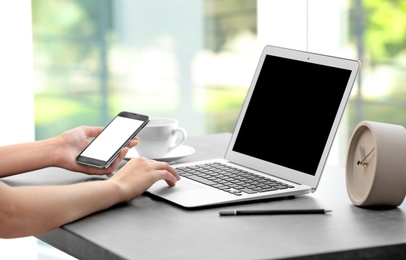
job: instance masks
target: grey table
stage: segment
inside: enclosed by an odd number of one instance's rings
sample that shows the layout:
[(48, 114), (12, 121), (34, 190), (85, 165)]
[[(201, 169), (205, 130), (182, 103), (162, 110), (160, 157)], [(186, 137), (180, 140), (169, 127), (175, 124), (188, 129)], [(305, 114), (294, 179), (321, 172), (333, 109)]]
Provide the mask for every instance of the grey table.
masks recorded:
[[(355, 259), (359, 258), (378, 259), (389, 258), (406, 259), (406, 202), (394, 209), (386, 210), (377, 210), (358, 208), (351, 203), (346, 190), (344, 169), (327, 165), (318, 189), (315, 193), (291, 199), (276, 200), (251, 204), (196, 210), (186, 210), (144, 195), (126, 204), (117, 205), (110, 209), (89, 216), (37, 237), (45, 242), (79, 259), (239, 259)], [(5, 179), (11, 185), (31, 185), (69, 183), (87, 179), (89, 176), (54, 168), (50, 168)], [(228, 132), (203, 136), (190, 137), (187, 143), (196, 148), (196, 153), (179, 161), (207, 159), (223, 155), (230, 137)], [(312, 207), (332, 209), (332, 214), (318, 215), (243, 216), (235, 217), (219, 217), (218, 213), (219, 209), (267, 209), (312, 208)]]

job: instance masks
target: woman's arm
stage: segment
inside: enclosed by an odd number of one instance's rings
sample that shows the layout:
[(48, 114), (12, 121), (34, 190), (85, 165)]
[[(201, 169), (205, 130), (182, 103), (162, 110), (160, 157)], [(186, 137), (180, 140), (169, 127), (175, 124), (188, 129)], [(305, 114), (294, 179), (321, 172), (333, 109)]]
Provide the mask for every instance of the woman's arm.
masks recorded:
[[(68, 131), (56, 137), (44, 140), (34, 142), (19, 144), (4, 146), (0, 147), (0, 177), (8, 176), (52, 166), (59, 167), (74, 171), (81, 172), (88, 174), (97, 174), (99, 175), (111, 173), (117, 168), (119, 162), (124, 158), (125, 154), (121, 153), (119, 157), (106, 169), (101, 169), (80, 165), (75, 162), (76, 156), (90, 143), (91, 139), (97, 136), (103, 129), (103, 127), (95, 127), (81, 126)], [(127, 146), (130, 148), (134, 146), (139, 142), (137, 137)]]
[[(0, 182), (0, 237), (8, 238), (34, 235), (49, 231), (62, 225), (78, 219), (95, 212), (108, 208), (117, 203), (129, 201), (139, 196), (158, 180), (165, 180), (171, 187), (180, 178), (176, 171), (167, 163), (141, 158), (134, 158), (128, 162), (108, 180), (56, 186), (38, 186), (12, 187)], [(0, 147), (0, 177), (7, 176), (52, 166), (64, 168), (72, 171), (83, 172), (89, 174), (103, 174), (112, 173), (131, 147), (135, 146), (138, 142), (137, 137), (126, 147), (122, 149), (117, 159), (106, 169), (99, 169), (77, 164), (74, 159), (90, 142), (90, 138), (95, 137), (102, 131), (103, 127), (91, 127), (84, 126), (75, 128), (56, 137), (41, 141)]]
[(0, 237), (9, 238), (34, 235), (49, 231), (62, 225), (78, 219), (95, 212), (108, 208), (117, 203), (129, 201), (139, 196), (158, 180), (164, 180), (172, 187), (179, 178), (179, 176), (174, 169), (164, 162), (159, 162), (143, 158), (133, 158), (109, 179), (104, 181), (86, 182), (68, 185), (54, 186), (50, 186), (10, 187), (5, 184), (0, 182)]
[(48, 140), (19, 144), (4, 146), (0, 147), (0, 177), (3, 177), (16, 174), (38, 169), (50, 166), (54, 164), (55, 150), (55, 146), (52, 138)]

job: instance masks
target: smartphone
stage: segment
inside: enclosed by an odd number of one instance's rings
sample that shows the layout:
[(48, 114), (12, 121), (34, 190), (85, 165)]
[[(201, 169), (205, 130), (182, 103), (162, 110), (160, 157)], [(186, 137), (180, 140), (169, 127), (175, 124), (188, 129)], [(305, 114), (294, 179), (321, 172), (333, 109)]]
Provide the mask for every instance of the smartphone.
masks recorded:
[(77, 163), (103, 169), (108, 167), (118, 156), (122, 148), (128, 145), (131, 141), (142, 129), (149, 121), (149, 117), (145, 115), (123, 111), (113, 118), (113, 119), (103, 130), (98, 136), (94, 138), (90, 144), (77, 156), (76, 161)]

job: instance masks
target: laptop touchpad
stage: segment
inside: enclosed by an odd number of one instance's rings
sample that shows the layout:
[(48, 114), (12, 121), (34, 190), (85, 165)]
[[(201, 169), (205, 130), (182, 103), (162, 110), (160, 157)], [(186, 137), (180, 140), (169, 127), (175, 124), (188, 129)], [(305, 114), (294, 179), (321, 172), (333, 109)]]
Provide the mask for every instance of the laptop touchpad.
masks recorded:
[(197, 189), (203, 188), (202, 187), (193, 183), (186, 181), (185, 181), (182, 180), (177, 182), (174, 188), (183, 191), (185, 191)]
[[(171, 187), (167, 186), (166, 183), (158, 188), (154, 189), (153, 193), (160, 194), (169, 194), (173, 192), (177, 193), (182, 192), (204, 188), (200, 186), (189, 182), (187, 181), (181, 180), (177, 182), (175, 186)], [(158, 183), (157, 183), (153, 186), (157, 186)]]

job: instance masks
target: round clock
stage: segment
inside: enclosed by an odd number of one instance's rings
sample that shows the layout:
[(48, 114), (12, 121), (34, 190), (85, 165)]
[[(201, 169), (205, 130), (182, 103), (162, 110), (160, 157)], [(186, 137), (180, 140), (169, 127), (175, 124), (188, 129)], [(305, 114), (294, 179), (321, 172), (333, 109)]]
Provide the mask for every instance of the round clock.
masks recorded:
[(401, 204), (406, 194), (406, 130), (403, 126), (378, 122), (362, 121), (356, 127), (351, 137), (347, 156), (346, 169), (346, 182), (348, 195), (353, 203), (358, 206), (397, 206)]

